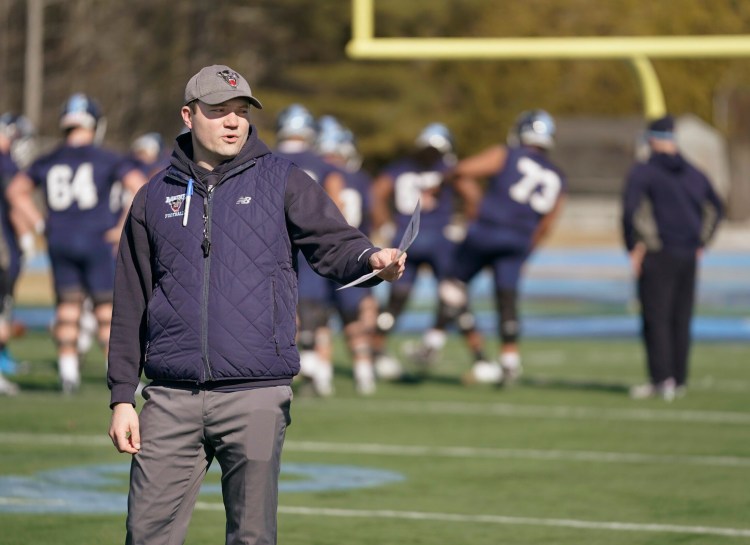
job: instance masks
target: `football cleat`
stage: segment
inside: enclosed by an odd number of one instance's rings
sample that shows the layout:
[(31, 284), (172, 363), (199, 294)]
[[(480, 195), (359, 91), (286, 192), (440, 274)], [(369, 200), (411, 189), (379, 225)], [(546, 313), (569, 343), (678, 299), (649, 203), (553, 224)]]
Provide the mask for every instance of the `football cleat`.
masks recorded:
[(420, 372), (426, 372), (432, 367), (433, 367), (440, 353), (439, 349), (427, 347), (424, 343), (415, 341), (406, 341), (403, 346), (403, 350), (409, 359), (411, 359)]
[(674, 400), (678, 392), (673, 379), (669, 378), (659, 384), (647, 384), (632, 386), (629, 392), (631, 398), (637, 400), (644, 399), (648, 399), (656, 397), (661, 397), (664, 401), (671, 402)]
[(388, 355), (380, 355), (375, 358), (374, 363), (374, 368), (377, 378), (388, 381), (394, 381), (400, 379), (403, 374), (403, 369), (401, 363), (393, 357)]
[(4, 376), (0, 375), (0, 395), (8, 395), (10, 396), (18, 394), (20, 390), (18, 386), (14, 383), (6, 379)]
[(499, 363), (492, 361), (476, 361), (472, 367), (462, 378), (463, 383), (468, 385), (477, 384), (500, 384), (503, 378), (503, 371)]

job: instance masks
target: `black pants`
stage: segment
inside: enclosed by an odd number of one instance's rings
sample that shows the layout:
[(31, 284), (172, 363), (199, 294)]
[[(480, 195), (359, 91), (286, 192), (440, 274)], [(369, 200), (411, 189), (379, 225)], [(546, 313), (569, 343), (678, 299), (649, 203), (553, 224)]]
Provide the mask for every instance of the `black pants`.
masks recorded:
[(678, 386), (685, 385), (687, 381), (689, 352), (691, 340), (691, 323), (695, 296), (697, 263), (695, 255), (676, 255), (663, 252), (647, 252), (643, 262), (641, 274), (638, 280), (638, 293), (641, 304), (643, 339), (645, 343), (649, 375), (653, 384), (658, 384), (672, 377)]

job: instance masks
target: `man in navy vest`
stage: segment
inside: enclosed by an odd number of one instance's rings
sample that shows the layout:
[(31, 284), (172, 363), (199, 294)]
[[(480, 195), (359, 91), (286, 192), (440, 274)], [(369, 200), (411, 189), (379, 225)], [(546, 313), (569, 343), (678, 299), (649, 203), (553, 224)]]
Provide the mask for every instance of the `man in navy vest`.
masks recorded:
[(674, 136), (674, 121), (670, 115), (650, 122), (647, 134), (651, 155), (647, 162), (636, 164), (628, 174), (624, 188), (622, 224), (625, 245), (636, 277), (642, 317), (642, 334), (646, 349), (649, 383), (631, 388), (631, 397), (638, 399), (659, 396), (668, 401), (684, 393), (687, 382), (689, 350), (691, 341), (690, 331), (695, 294), (697, 262), (706, 244), (713, 235), (723, 215), (723, 204), (706, 176), (680, 154)]
[[(286, 429), (290, 423), (291, 381), (299, 371), (299, 354), (296, 346), (297, 250), (317, 273), (345, 284), (376, 271), (363, 287), (402, 276), (406, 257), (394, 249), (377, 249), (363, 234), (349, 225), (323, 188), (293, 163), (270, 152), (250, 122), (251, 107), (262, 107), (244, 78), (228, 66), (216, 65), (203, 68), (187, 82), (181, 114), (189, 133), (178, 136), (169, 168), (156, 175), (134, 198), (118, 252), (108, 376), (112, 413), (109, 435), (118, 451), (132, 454), (127, 523), (127, 544), (183, 543), (202, 480), (215, 457), (221, 466), (227, 544), (276, 544), (279, 461)], [(140, 415), (135, 411), (135, 394), (141, 372), (151, 381), (142, 392), (146, 401)]]

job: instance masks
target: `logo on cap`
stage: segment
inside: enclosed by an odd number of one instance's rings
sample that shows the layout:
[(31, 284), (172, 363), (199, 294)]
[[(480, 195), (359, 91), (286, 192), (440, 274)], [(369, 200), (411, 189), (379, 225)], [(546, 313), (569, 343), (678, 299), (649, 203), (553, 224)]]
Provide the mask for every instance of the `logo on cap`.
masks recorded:
[(230, 70), (224, 70), (217, 73), (217, 74), (232, 87), (237, 87), (238, 80), (239, 76), (237, 73)]

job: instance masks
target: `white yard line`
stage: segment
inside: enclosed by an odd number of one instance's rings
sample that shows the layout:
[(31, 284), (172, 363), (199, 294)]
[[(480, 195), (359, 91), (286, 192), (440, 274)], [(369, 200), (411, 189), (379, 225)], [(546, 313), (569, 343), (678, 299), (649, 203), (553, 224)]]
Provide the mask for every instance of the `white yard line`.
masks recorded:
[[(288, 440), (284, 447), (286, 452), (312, 452), (332, 454), (360, 454), (415, 457), (440, 457), (474, 459), (554, 460), (561, 461), (641, 464), (690, 465), (720, 467), (750, 467), (750, 457), (719, 456), (682, 454), (678, 455), (666, 455), (626, 452), (582, 451), (546, 449), (479, 448), (475, 447), (457, 446), (396, 445), (388, 444), (322, 442), (316, 441), (300, 441)], [(90, 447), (113, 447), (109, 438), (95, 435), (34, 434), (0, 432), (0, 444), (56, 445)]]
[[(281, 506), (278, 513), (293, 515), (339, 517), (383, 518), (422, 521), (516, 525), (558, 527), (595, 530), (690, 534), (732, 537), (750, 537), (750, 529), (641, 523), (615, 522), (611, 521), (603, 522), (568, 519), (556, 519), (494, 515), (466, 515), (450, 513), (437, 513), (389, 510), (361, 510)], [(203, 510), (224, 511), (223, 503), (198, 502), (195, 508)]]
[(106, 435), (78, 434), (25, 433), (0, 432), (0, 445), (7, 444), (37, 445), (60, 446), (79, 446), (83, 448), (87, 447), (106, 446), (114, 448), (111, 440)]
[(314, 452), (340, 454), (363, 454), (418, 457), (433, 457), (537, 460), (550, 460), (582, 462), (622, 463), (645, 464), (664, 464), (671, 465), (678, 464), (723, 467), (750, 467), (750, 458), (723, 456), (665, 455), (638, 453), (525, 449), (507, 449), (466, 447), (414, 446), (358, 443), (343, 443), (300, 441), (286, 441), (285, 450), (289, 452)]
[(746, 425), (750, 424), (750, 413), (736, 412), (663, 409), (659, 410), (641, 409), (609, 409), (598, 407), (552, 406), (526, 405), (495, 403), (449, 402), (427, 402), (388, 400), (373, 401), (358, 399), (328, 399), (324, 400), (304, 399), (297, 402), (297, 406), (333, 408), (337, 406), (348, 412), (376, 412), (380, 413), (460, 415), (494, 417), (509, 417), (617, 421), (677, 422), (693, 424), (717, 424)]

